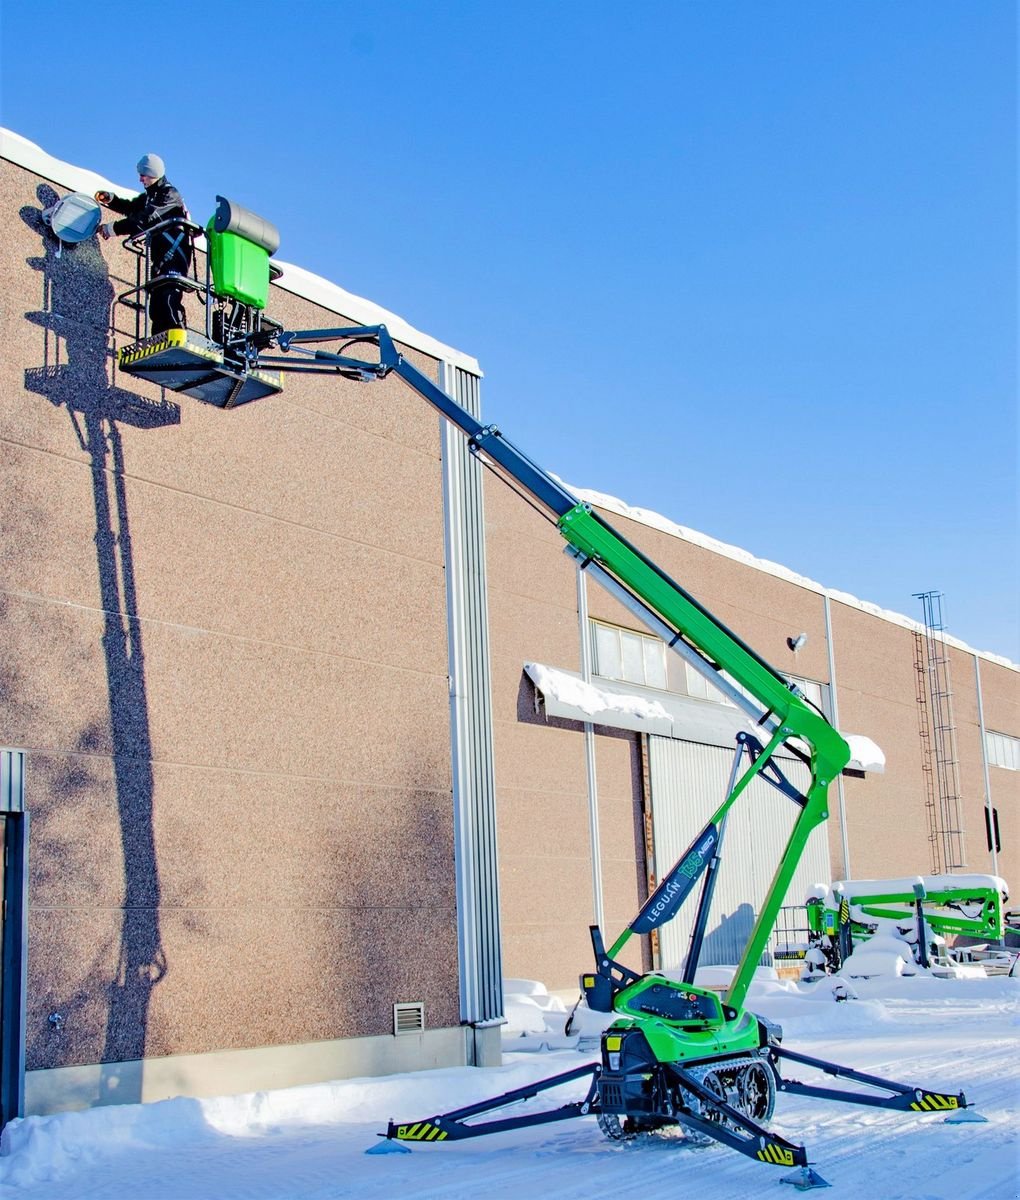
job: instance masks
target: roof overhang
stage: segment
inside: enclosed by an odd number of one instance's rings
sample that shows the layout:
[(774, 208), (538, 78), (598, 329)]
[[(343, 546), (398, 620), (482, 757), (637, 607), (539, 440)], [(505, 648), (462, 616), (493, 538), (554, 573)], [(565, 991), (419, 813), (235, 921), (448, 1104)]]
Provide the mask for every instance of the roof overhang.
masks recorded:
[(660, 702), (637, 695), (625, 687), (600, 678), (597, 685), (587, 682), (578, 674), (536, 663), (524, 663), (524, 670), (534, 684), (547, 716), (666, 736), (673, 736), (673, 718)]
[(844, 734), (851, 751), (851, 758), (846, 770), (851, 771), (878, 774), (884, 773), (886, 760), (884, 753), (878, 745), (867, 736), (854, 734)]

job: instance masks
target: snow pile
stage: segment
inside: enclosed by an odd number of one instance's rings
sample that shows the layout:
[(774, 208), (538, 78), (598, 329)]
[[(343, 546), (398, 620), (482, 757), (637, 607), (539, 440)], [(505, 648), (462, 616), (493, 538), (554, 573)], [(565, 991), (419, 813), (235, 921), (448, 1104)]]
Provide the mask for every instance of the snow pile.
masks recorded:
[[(734, 1195), (779, 1193), (781, 1172), (717, 1146), (699, 1150), (676, 1138), (649, 1136), (624, 1145), (605, 1140), (592, 1117), (500, 1133), (469, 1141), (417, 1146), (410, 1154), (366, 1155), (389, 1120), (422, 1120), (570, 1070), (598, 1056), (571, 1050), (506, 1055), (502, 1068), (451, 1068), (373, 1079), (359, 1079), (211, 1100), (177, 1100), (15, 1120), (5, 1130), (0, 1151), (0, 1192), (6, 1200), (329, 1200), (346, 1195), (368, 1200), (461, 1200), (466, 1196), (511, 1200), (533, 1195), (568, 1199), (598, 1191), (654, 1194), (696, 1177), (699, 1200), (730, 1200)], [(944, 980), (922, 976), (856, 980), (843, 986), (848, 1002), (835, 1004), (832, 977), (808, 985), (761, 977), (752, 984), (748, 1007), (784, 1027), (784, 1046), (908, 1084), (963, 1092), (988, 1121), (977, 1125), (947, 1125), (939, 1114), (896, 1113), (780, 1094), (772, 1128), (807, 1147), (811, 1160), (840, 1196), (877, 1196), (885, 1200), (1006, 1200), (1017, 1192), (1015, 1112), (1020, 1070), (1016, 1047), (1020, 981), (1003, 977), (972, 980)], [(500, 1117), (547, 1110), (584, 1095), (584, 1078), (494, 1115)], [(507, 981), (536, 1006), (542, 1012), (548, 993), (528, 981)]]
[(856, 947), (844, 961), (840, 971), (841, 975), (851, 978), (861, 977), (914, 975), (918, 971), (909, 943), (891, 934), (878, 933)]
[(160, 1146), (201, 1140), (207, 1130), (201, 1114), (200, 1102), (181, 1098), (147, 1105), (128, 1105), (18, 1120), (8, 1123), (0, 1137), (0, 1181), (7, 1185), (23, 1187), (71, 1176), (98, 1158), (150, 1151)]
[[(980, 906), (985, 892), (990, 888), (998, 891), (1004, 903), (1008, 900), (1009, 890), (1005, 880), (994, 874), (954, 874), (924, 875), (900, 878), (837, 880), (829, 884), (816, 884), (806, 893), (805, 903), (815, 900), (823, 900), (826, 907), (836, 909), (845, 896), (852, 901), (865, 901), (872, 897), (887, 896), (899, 896), (904, 900), (891, 902), (913, 904), (916, 895), (914, 888), (918, 885), (922, 886), (931, 904), (931, 894), (949, 891), (957, 893), (972, 891), (975, 902)], [(866, 922), (872, 920), (855, 905), (851, 906), (856, 918)]]
[(508, 978), (504, 980), (503, 993), (505, 1023), (501, 1028), (501, 1036), (506, 1042), (535, 1035), (540, 1038), (553, 1037), (562, 1039), (567, 1017), (566, 1008), (560, 999), (549, 994), (544, 984), (534, 980)]
[(523, 979), (505, 979), (503, 992), (505, 1023), (501, 1029), (503, 1052), (545, 1051), (571, 1049), (583, 1052), (592, 1051), (597, 1055), (601, 1033), (614, 1018), (612, 1014), (593, 1012), (581, 997), (569, 1012), (560, 998), (549, 994), (544, 984), (538, 981)]
[(865, 735), (853, 734), (846, 734), (845, 738), (851, 750), (851, 759), (848, 766), (852, 769), (875, 773), (881, 773), (885, 771), (886, 759), (884, 753), (874, 741)]

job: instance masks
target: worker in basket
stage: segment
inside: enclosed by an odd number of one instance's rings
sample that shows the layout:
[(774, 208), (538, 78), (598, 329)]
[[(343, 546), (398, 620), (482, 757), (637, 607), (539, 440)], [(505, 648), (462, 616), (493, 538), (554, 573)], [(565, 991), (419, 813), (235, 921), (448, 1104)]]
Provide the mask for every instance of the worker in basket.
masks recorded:
[[(191, 220), (179, 191), (166, 179), (164, 161), (157, 155), (149, 153), (142, 156), (137, 165), (138, 175), (145, 191), (130, 199), (119, 198), (106, 191), (95, 192), (95, 200), (123, 216), (119, 219), (100, 225), (98, 232), (105, 239), (115, 236), (129, 236), (140, 233), (174, 217)], [(185, 228), (171, 226), (157, 232), (149, 241), (150, 282), (187, 275), (192, 261), (191, 237)], [(149, 288), (148, 310), (151, 336), (173, 328), (184, 328), (186, 323), (182, 287), (166, 282)]]

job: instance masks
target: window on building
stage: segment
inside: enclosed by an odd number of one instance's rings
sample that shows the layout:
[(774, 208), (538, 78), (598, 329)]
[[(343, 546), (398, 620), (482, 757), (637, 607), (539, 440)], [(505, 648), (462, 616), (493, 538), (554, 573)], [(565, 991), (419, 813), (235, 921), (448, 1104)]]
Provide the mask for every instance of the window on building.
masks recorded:
[[(605, 678), (646, 686), (732, 707), (732, 702), (696, 669), (669, 649), (661, 638), (593, 620), (594, 673)], [(826, 686), (813, 680), (794, 676), (787, 676), (813, 705), (827, 714)], [(727, 677), (728, 681), (740, 691), (747, 692)]]
[(667, 690), (666, 647), (661, 640), (652, 636), (593, 621), (595, 662), (594, 667), (595, 673), (607, 678)]
[(692, 697), (732, 706), (732, 702), (693, 667), (689, 663), (684, 663), (686, 690), (688, 695)]
[(787, 679), (799, 688), (807, 700), (823, 713), (827, 712), (825, 700), (825, 686), (816, 681), (800, 677), (788, 675)]
[(987, 759), (990, 765), (1012, 770), (1020, 770), (1020, 738), (992, 731), (986, 731), (985, 738)]

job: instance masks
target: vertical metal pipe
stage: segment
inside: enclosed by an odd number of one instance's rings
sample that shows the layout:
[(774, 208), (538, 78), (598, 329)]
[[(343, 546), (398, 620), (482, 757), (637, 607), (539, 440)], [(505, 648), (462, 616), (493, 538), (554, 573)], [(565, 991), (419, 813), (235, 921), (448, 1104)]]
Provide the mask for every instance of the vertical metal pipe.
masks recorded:
[[(834, 644), (833, 640), (830, 598), (826, 592), (823, 597), (829, 678), (830, 718), (835, 729), (840, 729)], [(844, 783), (841, 773), (836, 778), (838, 814), (843, 860), (843, 880), (851, 879), (850, 856), (846, 811)]]
[[(602, 928), (604, 923), (600, 841), (594, 727), (592, 723), (584, 722), (583, 733), (586, 769), (594, 924)], [(587, 683), (591, 682), (593, 656), (585, 573), (579, 563), (576, 574), (581, 670), (583, 680)]]
[(26, 1064), (29, 870), (28, 866), (29, 814), (25, 806), (26, 752), (14, 749), (0, 749), (0, 851), (4, 856), (4, 868), (0, 873), (0, 903), (4, 911), (0, 927), (0, 1092), (0, 1128), (12, 1119), (24, 1116)]
[[(460, 433), (444, 420), (441, 427), (443, 476), (454, 827), (454, 858), (457, 894), (457, 927), (462, 1021), (477, 1028), (502, 1016), (502, 969), (491, 691), (491, 662), (488, 627), (482, 470)], [(478, 378), (441, 362), (440, 384), (462, 404), (477, 411), (481, 404)]]
[[(984, 718), (982, 690), (978, 655), (974, 654), (974, 662), (978, 717), (980, 737), (987, 826), (989, 830), (994, 831), (994, 812), (992, 802), (986, 731)], [(997, 852), (994, 832), (989, 839), (992, 858), (992, 873), (998, 876)]]

